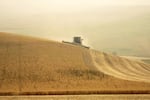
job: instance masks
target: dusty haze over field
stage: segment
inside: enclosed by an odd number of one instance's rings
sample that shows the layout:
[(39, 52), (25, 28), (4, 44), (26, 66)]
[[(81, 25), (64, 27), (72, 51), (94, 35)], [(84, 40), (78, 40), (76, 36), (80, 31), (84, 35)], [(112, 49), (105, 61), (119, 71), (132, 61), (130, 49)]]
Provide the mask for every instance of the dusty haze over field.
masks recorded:
[(71, 41), (72, 36), (79, 35), (83, 36), (85, 39), (85, 44), (91, 45), (94, 48), (103, 51), (112, 52), (116, 52), (121, 55), (150, 56), (150, 1), (148, 0), (0, 0), (0, 31), (7, 32), (11, 32), (19, 34), (34, 36), (56, 40), (60, 41), (65, 40)]

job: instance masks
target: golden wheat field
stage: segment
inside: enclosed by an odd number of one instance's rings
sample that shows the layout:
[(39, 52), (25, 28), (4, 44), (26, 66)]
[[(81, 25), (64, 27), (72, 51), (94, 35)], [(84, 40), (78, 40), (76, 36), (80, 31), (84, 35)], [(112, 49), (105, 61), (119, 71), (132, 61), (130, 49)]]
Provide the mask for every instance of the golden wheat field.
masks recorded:
[(6, 95), (21, 94), (55, 94), (88, 94), (92, 93), (94, 94), (105, 93), (103, 94), (109, 93), (113, 94), (114, 93), (150, 93), (150, 77), (149, 79), (150, 71), (150, 66), (142, 62), (129, 60), (127, 59), (97, 51), (81, 47), (63, 43), (41, 39), (29, 37), (14, 35), (7, 33), (2, 33), (1, 31), (0, 36), (0, 94), (3, 95), (8, 94)]

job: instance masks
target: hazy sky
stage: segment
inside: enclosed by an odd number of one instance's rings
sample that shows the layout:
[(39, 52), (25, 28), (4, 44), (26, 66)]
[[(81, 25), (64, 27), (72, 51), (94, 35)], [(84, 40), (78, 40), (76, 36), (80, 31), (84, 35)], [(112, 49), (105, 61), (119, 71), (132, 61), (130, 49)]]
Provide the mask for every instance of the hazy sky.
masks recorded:
[(77, 35), (82, 36), (85, 40), (85, 44), (89, 45), (96, 49), (103, 51), (112, 52), (116, 52), (121, 55), (129, 55), (146, 56), (150, 56), (150, 0), (0, 0), (0, 31), (7, 32), (17, 33), (18, 34), (29, 35), (37, 37), (47, 38), (47, 39), (60, 41), (63, 40), (71, 41), (73, 36)]

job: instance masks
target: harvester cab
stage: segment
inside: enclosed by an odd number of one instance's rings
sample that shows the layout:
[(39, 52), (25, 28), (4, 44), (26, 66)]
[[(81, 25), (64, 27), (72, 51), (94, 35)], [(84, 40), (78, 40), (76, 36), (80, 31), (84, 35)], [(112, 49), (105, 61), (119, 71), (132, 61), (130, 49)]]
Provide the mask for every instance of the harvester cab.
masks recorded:
[(91, 48), (83, 45), (82, 44), (83, 39), (81, 37), (77, 36), (75, 37), (73, 37), (73, 42), (61, 41), (64, 43), (75, 45), (77, 45), (88, 49)]

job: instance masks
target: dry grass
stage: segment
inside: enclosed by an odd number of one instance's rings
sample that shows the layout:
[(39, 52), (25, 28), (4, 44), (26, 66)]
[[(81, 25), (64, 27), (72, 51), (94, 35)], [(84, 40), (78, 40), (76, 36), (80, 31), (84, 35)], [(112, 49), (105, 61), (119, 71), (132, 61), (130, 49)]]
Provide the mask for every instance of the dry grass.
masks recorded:
[(21, 100), (19, 99), (24, 100), (44, 100), (42, 99), (47, 100), (148, 100), (150, 99), (150, 95), (68, 95), (70, 96), (66, 95), (60, 96), (61, 95), (57, 96), (59, 95), (55, 96), (53, 95), (51, 96), (4, 96), (6, 97), (1, 96), (0, 99), (5, 100)]
[(91, 61), (91, 57), (88, 49), (82, 48), (83, 47), (73, 46), (68, 44), (64, 44), (56, 42), (38, 39), (26, 37), (18, 36), (2, 33), (0, 33), (0, 93), (10, 93), (33, 92), (68, 91), (128, 91), (126, 90), (135, 91), (145, 91), (150, 90), (150, 83), (142, 82), (137, 82), (124, 80), (107, 75), (101, 72), (96, 69)]

